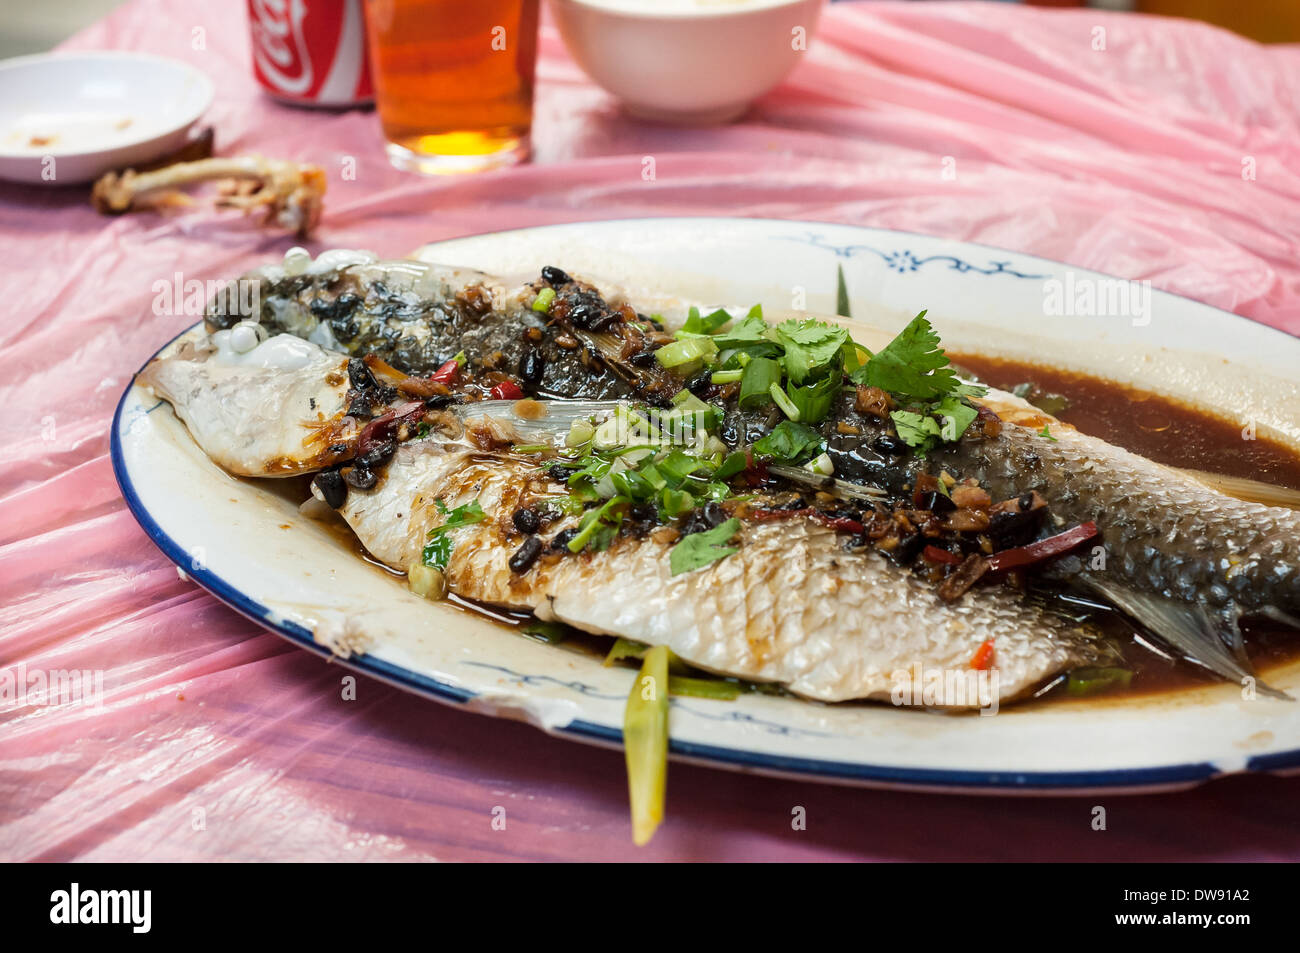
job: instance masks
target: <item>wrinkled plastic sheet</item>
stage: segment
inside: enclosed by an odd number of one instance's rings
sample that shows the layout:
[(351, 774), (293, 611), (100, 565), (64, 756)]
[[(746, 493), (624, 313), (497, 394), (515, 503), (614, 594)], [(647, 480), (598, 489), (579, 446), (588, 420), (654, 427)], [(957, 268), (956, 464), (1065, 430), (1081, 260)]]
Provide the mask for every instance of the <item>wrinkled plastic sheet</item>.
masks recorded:
[[(542, 27), (534, 164), (477, 178), (426, 180), (397, 173), (385, 163), (374, 113), (297, 111), (265, 100), (251, 78), (246, 22), (227, 5), (141, 0), (73, 39), (68, 48), (134, 49), (185, 59), (214, 78), (218, 96), (208, 116), (223, 154), (253, 152), (320, 163), (330, 172), (326, 219), (312, 247), (361, 246), (392, 256), (439, 238), (542, 223), (644, 215), (727, 214), (813, 219), (889, 227), (989, 243), (1139, 280), (1296, 332), (1300, 330), (1300, 50), (1262, 47), (1193, 22), (992, 4), (835, 4), (797, 71), (742, 121), (722, 128), (680, 130), (629, 120), (569, 60), (552, 25)], [(4, 317), (0, 333), (0, 669), (91, 670), (102, 678), (101, 705), (0, 702), (0, 858), (103, 860), (627, 858), (629, 836), (621, 755), (547, 737), (530, 727), (446, 708), (363, 678), (355, 702), (341, 699), (340, 669), (263, 631), (177, 576), (124, 509), (108, 460), (110, 415), (133, 370), (195, 316), (154, 314), (155, 280), (224, 279), (286, 250), (295, 240), (210, 210), (102, 219), (88, 208), (84, 189), (0, 187)], [(1090, 829), (1092, 799), (979, 798), (845, 789), (674, 766), (665, 823), (645, 858), (1096, 859), (1295, 859), (1300, 853), (1300, 780), (1232, 777), (1186, 793), (1112, 799), (1108, 832)], [(793, 806), (807, 808), (807, 831), (790, 830)], [(641, 178), (643, 156), (656, 156), (656, 179)], [(507, 808), (506, 831), (491, 828), (495, 807)]]

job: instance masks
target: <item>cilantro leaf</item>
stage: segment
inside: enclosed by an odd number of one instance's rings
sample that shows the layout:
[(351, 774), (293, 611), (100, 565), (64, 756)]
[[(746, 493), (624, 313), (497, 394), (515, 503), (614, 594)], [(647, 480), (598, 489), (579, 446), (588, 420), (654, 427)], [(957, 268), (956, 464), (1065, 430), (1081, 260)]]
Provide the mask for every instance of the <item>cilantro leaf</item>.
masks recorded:
[(452, 546), (450, 538), (445, 534), (437, 534), (424, 548), (422, 554), (422, 562), (426, 567), (435, 568), (441, 571), (446, 569), (450, 557)]
[(946, 442), (956, 442), (978, 415), (978, 410), (958, 397), (947, 397), (932, 409), (932, 414), (942, 419), (940, 438)]
[(673, 576), (698, 569), (724, 558), (738, 551), (738, 548), (724, 545), (740, 530), (740, 521), (733, 517), (712, 529), (686, 536), (670, 550), (670, 569)]
[(786, 373), (793, 384), (800, 385), (817, 371), (831, 365), (836, 359), (850, 336), (847, 329), (810, 319), (800, 320), (790, 319), (775, 327), (777, 338), (785, 350), (783, 362)]
[(422, 551), (422, 560), (425, 566), (442, 570), (446, 569), (452, 549), (451, 539), (448, 534), (455, 529), (483, 521), (487, 517), (477, 499), (450, 510), (440, 498), (435, 498), (435, 504), (440, 513), (446, 517), (444, 522), (428, 532), (429, 542)]
[(907, 327), (884, 348), (873, 356), (866, 365), (853, 373), (854, 382), (880, 388), (895, 394), (922, 401), (943, 397), (951, 393), (959, 384), (956, 374), (949, 366), (949, 359), (940, 347), (940, 340), (922, 311)]
[(816, 456), (822, 451), (823, 444), (821, 435), (811, 428), (799, 423), (787, 420), (780, 423), (764, 437), (754, 442), (752, 449), (755, 454), (785, 463), (799, 463)]
[(1053, 442), (1057, 442), (1057, 438), (1052, 435), (1050, 431), (1049, 426), (1045, 424), (1042, 430), (1038, 435), (1042, 436)]
[(933, 444), (933, 438), (938, 437), (941, 431), (940, 424), (932, 417), (908, 411), (895, 411), (890, 414), (900, 438), (910, 446), (923, 451)]

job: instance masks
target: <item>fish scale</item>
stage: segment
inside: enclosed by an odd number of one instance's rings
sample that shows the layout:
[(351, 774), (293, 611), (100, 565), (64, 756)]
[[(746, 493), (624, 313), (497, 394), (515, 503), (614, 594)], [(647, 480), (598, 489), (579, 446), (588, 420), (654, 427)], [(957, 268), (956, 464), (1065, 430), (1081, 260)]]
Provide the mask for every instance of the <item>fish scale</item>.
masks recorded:
[(1036, 490), (1050, 500), (1052, 515), (1060, 525), (1097, 521), (1107, 557), (1105, 573), (1189, 602), (1254, 614), (1270, 607), (1293, 613), (1300, 607), (1300, 512), (1230, 498), (1184, 474), (1087, 435), (1042, 414), (1007, 393), (991, 392), (986, 402), (1009, 418), (1032, 410), (1049, 429), (1050, 439), (1031, 427), (1008, 423), (996, 441), (950, 445), (933, 454), (933, 463), (963, 477), (974, 477), (996, 497), (1013, 497)]

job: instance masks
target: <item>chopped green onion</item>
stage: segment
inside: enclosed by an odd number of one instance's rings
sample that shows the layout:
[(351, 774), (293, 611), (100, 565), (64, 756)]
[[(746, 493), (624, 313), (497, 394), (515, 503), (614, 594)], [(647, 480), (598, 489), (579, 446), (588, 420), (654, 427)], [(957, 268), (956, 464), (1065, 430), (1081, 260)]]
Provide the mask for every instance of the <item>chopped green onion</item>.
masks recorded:
[(545, 313), (549, 312), (551, 306), (556, 297), (556, 291), (552, 288), (548, 287), (541, 290), (538, 294), (532, 305), (532, 310)]
[(800, 412), (797, 406), (791, 401), (779, 384), (773, 383), (769, 389), (769, 393), (772, 399), (787, 417), (791, 420), (796, 422), (800, 420)]
[(520, 453), (536, 453), (548, 451), (553, 449), (551, 445), (547, 444), (527, 444), (529, 445), (518, 444), (511, 447), (513, 452)]
[(655, 352), (656, 358), (660, 365), (669, 369), (678, 369), (680, 373), (687, 373), (682, 368), (692, 368), (718, 353), (712, 338), (702, 337), (700, 338), (687, 338), (664, 345)]
[(778, 362), (769, 358), (755, 357), (744, 367), (741, 382), (741, 388), (738, 403), (741, 410), (757, 409), (770, 402), (770, 386), (780, 383), (781, 375), (781, 367)]
[(552, 645), (558, 645), (567, 639), (573, 630), (561, 623), (536, 620), (521, 628), (522, 633), (536, 640)]
[(675, 695), (726, 701), (734, 700), (742, 694), (743, 689), (739, 684), (722, 680), (669, 675), (669, 694)]
[(825, 451), (818, 456), (804, 465), (803, 469), (825, 476), (830, 476), (834, 474), (834, 468), (832, 460)]
[(1069, 695), (1076, 696), (1085, 696), (1108, 691), (1118, 688), (1128, 688), (1134, 675), (1131, 670), (1115, 667), (1088, 667), (1073, 670), (1069, 674), (1066, 688)]
[(641, 659), (650, 647), (643, 643), (621, 637), (618, 637), (611, 648), (604, 661), (605, 667), (626, 659)]
[(583, 419), (577, 419), (572, 424), (565, 441), (566, 447), (576, 448), (586, 444), (593, 439), (595, 432), (595, 427), (590, 421)]
[(641, 847), (649, 842), (663, 817), (667, 769), (669, 700), (668, 649), (664, 646), (657, 646), (646, 652), (641, 670), (632, 686), (625, 711), (623, 734), (628, 780), (634, 844)]
[(727, 370), (715, 372), (711, 375), (710, 380), (712, 384), (724, 384), (737, 382), (743, 377), (744, 369), (737, 369), (735, 370)]

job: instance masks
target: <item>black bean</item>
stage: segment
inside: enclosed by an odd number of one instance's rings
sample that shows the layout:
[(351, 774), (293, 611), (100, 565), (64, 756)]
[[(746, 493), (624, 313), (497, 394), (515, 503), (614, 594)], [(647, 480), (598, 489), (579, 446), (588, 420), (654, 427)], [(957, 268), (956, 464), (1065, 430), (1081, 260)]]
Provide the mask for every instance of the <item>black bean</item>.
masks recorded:
[(548, 471), (549, 478), (556, 482), (565, 483), (569, 478), (578, 468), (572, 467), (557, 463), (551, 466)]
[(629, 509), (629, 518), (637, 522), (658, 522), (658, 512), (657, 508), (654, 504), (644, 503), (632, 505)]
[(949, 513), (957, 508), (948, 496), (937, 491), (929, 491), (920, 495), (917, 505), (918, 509), (931, 511), (936, 514)]
[(344, 443), (337, 443), (339, 444), (330, 445), (329, 450), (331, 454), (341, 454), (347, 451), (348, 445)]
[(537, 348), (528, 348), (521, 358), (518, 367), (518, 373), (524, 382), (535, 384), (542, 379), (546, 361), (542, 353)]
[(525, 573), (532, 565), (543, 550), (542, 541), (536, 536), (529, 536), (510, 559), (508, 565), (513, 573)]
[(873, 441), (872, 446), (877, 452), (890, 456), (900, 456), (906, 453), (908, 449), (907, 445), (900, 439), (888, 434), (881, 434)]
[(571, 277), (565, 272), (553, 266), (543, 266), (541, 274), (543, 279), (551, 286), (558, 286), (567, 284), (572, 281)]
[(571, 528), (560, 531), (553, 537), (548, 547), (550, 551), (557, 552), (568, 552), (568, 543), (579, 535), (579, 530), (575, 528)]
[(704, 371), (692, 378), (687, 382), (686, 387), (691, 393), (697, 396), (701, 396), (713, 386), (711, 380), (711, 371)]
[(701, 511), (704, 519), (708, 524), (710, 528), (715, 528), (727, 520), (727, 514), (720, 504), (716, 501), (707, 502)]
[(348, 485), (357, 489), (367, 490), (373, 487), (377, 481), (377, 475), (371, 470), (355, 466), (344, 471), (343, 478)]
[(436, 395), (426, 398), (424, 402), (426, 407), (432, 409), (442, 409), (454, 403), (454, 398), (450, 395)]
[(887, 553), (900, 565), (910, 565), (915, 559), (925, 544), (924, 538), (917, 532), (901, 539), (896, 547)]
[(382, 468), (393, 456), (397, 447), (396, 441), (390, 438), (376, 445), (356, 459), (356, 464), (360, 469), (370, 470)]
[(1018, 505), (1021, 511), (1028, 511), (1032, 509), (1034, 502), (1034, 497), (1032, 493), (1027, 493), (1018, 498)]
[(622, 315), (618, 312), (608, 312), (598, 317), (591, 321), (590, 326), (591, 330), (595, 332), (603, 332), (622, 322)]
[(331, 470), (318, 473), (313, 480), (313, 485), (320, 491), (325, 503), (334, 509), (338, 509), (346, 502), (347, 486), (338, 471)]
[(524, 507), (515, 511), (512, 518), (513, 526), (522, 533), (529, 534), (536, 533), (540, 527), (541, 521), (537, 511), (529, 507)]
[(350, 382), (355, 389), (362, 391), (375, 387), (377, 383), (372, 373), (364, 361), (359, 358), (351, 358), (348, 362), (348, 371)]
[(655, 348), (639, 351), (633, 354), (627, 359), (627, 363), (639, 367), (647, 367), (654, 363), (655, 359)]

